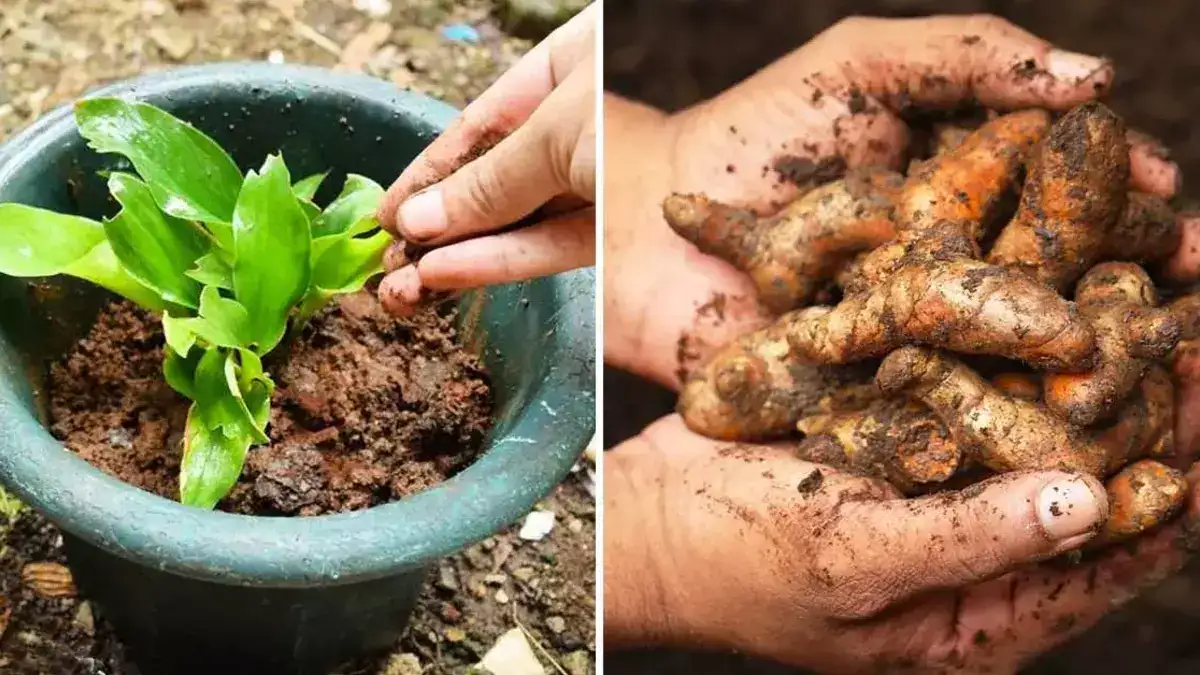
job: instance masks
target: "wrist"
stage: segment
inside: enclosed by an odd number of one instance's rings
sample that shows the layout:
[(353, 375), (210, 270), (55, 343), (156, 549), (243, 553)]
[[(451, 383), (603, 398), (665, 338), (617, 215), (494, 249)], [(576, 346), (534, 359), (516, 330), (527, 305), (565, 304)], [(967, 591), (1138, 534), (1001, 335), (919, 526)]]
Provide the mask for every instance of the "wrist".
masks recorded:
[(605, 488), (604, 569), (604, 606), (605, 640), (608, 645), (619, 647), (663, 645), (674, 642), (672, 625), (677, 613), (670, 605), (664, 582), (668, 571), (661, 569), (661, 559), (672, 557), (666, 549), (671, 541), (666, 532), (663, 482), (666, 472), (662, 462), (639, 436), (606, 453), (603, 467)]

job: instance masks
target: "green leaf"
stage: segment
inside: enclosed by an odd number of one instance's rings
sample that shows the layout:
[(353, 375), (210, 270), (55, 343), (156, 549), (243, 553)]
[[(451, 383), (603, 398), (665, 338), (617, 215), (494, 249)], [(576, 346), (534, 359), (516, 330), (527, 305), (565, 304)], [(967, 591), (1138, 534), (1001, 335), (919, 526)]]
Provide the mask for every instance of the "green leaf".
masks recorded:
[(143, 285), (131, 276), (119, 262), (107, 240), (93, 249), (87, 256), (63, 271), (66, 274), (87, 280), (109, 290), (153, 311), (165, 310), (168, 306), (157, 293)]
[(329, 172), (328, 171), (321, 173), (312, 175), (298, 181), (291, 187), (298, 200), (312, 202), (313, 198)]
[[(227, 359), (225, 372), (228, 385), (238, 402), (243, 416), (243, 422), (253, 427), (258, 442), (265, 443), (269, 440), (265, 434), (265, 428), (269, 419), (269, 406), (270, 396), (274, 389), (274, 383), (263, 370), (260, 358), (250, 350), (238, 350), (230, 353)], [(243, 361), (240, 366), (235, 355), (240, 356)]]
[(194, 385), (195, 400), (208, 427), (212, 429), (219, 429), (229, 438), (245, 435), (260, 443), (268, 442), (267, 435), (257, 426), (256, 419), (247, 410), (239, 385), (234, 351), (213, 347), (204, 352), (200, 359), (195, 372)]
[[(190, 357), (182, 357), (172, 347), (164, 352), (163, 370), (164, 378), (173, 389), (190, 400), (195, 398), (194, 382), (195, 372), (200, 356), (200, 352), (192, 352)], [(170, 339), (168, 335), (168, 345), (170, 345)]]
[(250, 335), (260, 354), (268, 352), (276, 346), (284, 334), (290, 309), (303, 297), (309, 286), (311, 237), (308, 222), (293, 193), (287, 169), (280, 156), (270, 156), (259, 173), (249, 173), (238, 200), (234, 220), (235, 261), (233, 267), (233, 283), (235, 296), (250, 313)]
[(200, 413), (201, 405), (196, 403), (190, 408), (186, 423), (184, 449), (180, 477), (180, 499), (183, 504), (205, 509), (212, 509), (232, 488), (241, 474), (247, 452), (252, 443), (252, 438), (246, 434), (231, 437), (219, 430), (208, 426)]
[(228, 350), (209, 348), (198, 359), (191, 378), (194, 403), (188, 415), (183, 462), (181, 468), (181, 502), (210, 509), (225, 496), (240, 476), (247, 451), (252, 444), (269, 442), (264, 430), (269, 420), (270, 397), (275, 385), (263, 370), (260, 358), (249, 350)]
[(314, 241), (314, 250), (321, 243), (321, 252), (314, 265), (312, 283), (297, 312), (299, 320), (306, 321), (327, 304), (335, 295), (359, 292), (371, 277), (383, 272), (383, 256), (392, 240), (388, 233), (380, 231), (369, 237), (359, 238), (344, 235), (324, 238)]
[(200, 300), (199, 317), (177, 318), (167, 315), (162, 318), (168, 345), (182, 356), (187, 356), (190, 348), (197, 338), (212, 346), (234, 348), (247, 346), (253, 341), (250, 332), (251, 322), (247, 309), (235, 300), (223, 297), (215, 286), (204, 287)]
[(174, 317), (164, 311), (162, 322), (166, 344), (170, 351), (182, 357), (187, 357), (195, 343), (197, 338), (195, 331), (191, 327), (191, 319), (187, 318)]
[(65, 274), (90, 281), (156, 312), (168, 306), (159, 295), (139, 282), (121, 265), (105, 237), (103, 224), (93, 220), (13, 203), (0, 204), (0, 273), (18, 277), (38, 277)]
[(371, 277), (383, 271), (383, 255), (393, 240), (387, 232), (380, 231), (367, 238), (347, 237), (342, 238), (324, 252), (314, 265), (312, 281), (313, 286), (339, 293), (351, 293), (360, 290)]
[(183, 274), (207, 286), (211, 286), (232, 291), (233, 286), (232, 277), (232, 266), (222, 256), (217, 249), (206, 254), (195, 261), (195, 267)]
[(321, 209), (312, 200), (317, 191), (329, 172), (312, 175), (296, 182), (292, 188), (295, 195), (310, 224), (321, 214)]
[(372, 228), (362, 229), (362, 221), (366, 218), (374, 216), (384, 195), (384, 189), (377, 183), (361, 175), (349, 174), (339, 196), (312, 224), (313, 238), (341, 234), (357, 229), (359, 234)]
[(268, 374), (263, 369), (261, 359), (252, 350), (238, 349), (241, 364), (239, 372), (239, 387), (247, 404), (250, 414), (258, 428), (265, 430), (269, 417), (271, 398), (275, 390), (275, 384)]
[(148, 187), (136, 177), (125, 173), (113, 173), (109, 179), (110, 192), (123, 207), (119, 214), (104, 223), (104, 231), (110, 244), (121, 263), (131, 275), (144, 285), (158, 292), (166, 301), (190, 308), (197, 307), (201, 285), (185, 274), (210, 247), (209, 239), (191, 224), (164, 214), (158, 207)]
[(319, 217), (321, 213), (321, 209), (311, 201), (297, 200), (304, 214), (307, 221), (311, 224), (315, 219)]
[(106, 239), (103, 224), (90, 219), (63, 214), (18, 204), (0, 204), (0, 272), (13, 276), (24, 277), (49, 276), (62, 273), (69, 267), (84, 257)]
[[(219, 224), (231, 222), (243, 175), (228, 154), (213, 140), (189, 124), (152, 105), (113, 98), (94, 98), (78, 102), (75, 107), (75, 116), (80, 132), (97, 152), (121, 154), (128, 158), (149, 186), (157, 203), (167, 214), (179, 218)], [(220, 225), (213, 230), (220, 240)]]

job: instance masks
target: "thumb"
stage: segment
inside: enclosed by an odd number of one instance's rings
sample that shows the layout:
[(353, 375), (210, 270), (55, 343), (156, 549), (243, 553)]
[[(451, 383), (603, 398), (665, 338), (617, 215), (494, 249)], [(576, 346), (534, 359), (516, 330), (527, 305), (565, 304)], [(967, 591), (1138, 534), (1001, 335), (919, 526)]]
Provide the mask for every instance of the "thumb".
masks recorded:
[(1093, 537), (1107, 518), (1109, 507), (1105, 489), (1094, 477), (1063, 472), (1009, 473), (960, 492), (944, 493), (921, 499), (844, 504), (834, 535), (843, 538), (846, 547), (823, 547), (829, 550), (854, 550), (853, 558), (838, 561), (827, 575), (838, 583), (839, 596), (850, 603), (852, 617), (873, 615), (892, 605), (928, 591), (957, 588), (1001, 575), (1016, 567), (1074, 549)]

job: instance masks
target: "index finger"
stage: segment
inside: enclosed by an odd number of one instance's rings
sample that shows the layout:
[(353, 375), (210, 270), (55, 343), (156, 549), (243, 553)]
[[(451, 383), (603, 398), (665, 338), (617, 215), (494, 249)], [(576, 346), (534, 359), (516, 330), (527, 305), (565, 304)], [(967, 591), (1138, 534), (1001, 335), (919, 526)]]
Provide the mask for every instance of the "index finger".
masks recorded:
[(396, 235), (396, 212), (399, 205), (411, 195), (439, 181), (485, 153), (527, 120), (545, 99), (593, 50), (595, 16), (594, 4), (588, 6), (536, 46), (463, 111), (453, 124), (415, 159), (388, 189), (377, 214), (380, 225)]

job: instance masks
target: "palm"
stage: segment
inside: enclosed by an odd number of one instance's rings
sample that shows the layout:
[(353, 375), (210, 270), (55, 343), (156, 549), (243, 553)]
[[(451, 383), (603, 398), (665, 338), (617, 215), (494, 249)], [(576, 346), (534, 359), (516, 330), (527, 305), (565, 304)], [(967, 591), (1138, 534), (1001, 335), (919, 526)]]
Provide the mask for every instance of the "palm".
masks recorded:
[[(657, 207), (669, 192), (704, 192), (714, 199), (771, 212), (838, 168), (873, 165), (897, 168), (908, 142), (908, 130), (895, 112), (904, 105), (947, 108), (971, 101), (1002, 110), (1034, 106), (1063, 110), (1102, 94), (1113, 76), (1111, 66), (1097, 60), (1092, 68), (1058, 80), (1044, 69), (1034, 78), (1015, 77), (1013, 63), (1046, 63), (1051, 46), (1006, 24), (985, 18), (946, 17), (918, 22), (862, 20), (845, 21), (719, 97), (671, 118), (654, 131), (671, 139), (657, 153), (648, 145), (654, 134), (627, 144), (612, 142), (607, 146), (608, 218), (606, 225), (606, 353), (613, 362), (672, 387), (678, 386), (678, 374), (728, 340), (767, 321), (747, 280), (726, 264), (704, 258), (668, 230)], [(1151, 141), (1143, 139), (1131, 149), (1134, 188), (1171, 197), (1178, 168), (1147, 150)], [(627, 128), (613, 122), (638, 118), (623, 105), (605, 106), (609, 139), (628, 137)], [(659, 158), (661, 180), (620, 182), (623, 173), (634, 173)], [(724, 309), (724, 318), (711, 310), (714, 303)], [(963, 35), (983, 36), (977, 41), (963, 41)]]
[[(902, 124), (876, 106), (867, 114), (878, 120), (867, 133), (843, 137), (853, 125), (846, 121), (847, 105), (827, 94), (814, 103), (810, 88), (773, 91), (773, 100), (759, 100), (753, 95), (725, 97), (713, 104), (690, 111), (676, 119), (676, 156), (670, 158), (662, 199), (670, 192), (703, 192), (718, 199), (769, 212), (799, 195), (805, 187), (782, 175), (775, 167), (788, 171), (806, 163), (814, 167), (845, 156), (850, 165), (895, 165), (907, 133)], [(743, 274), (726, 263), (703, 254), (671, 231), (656, 213), (644, 227), (630, 226), (628, 230), (610, 224), (606, 229), (607, 273), (618, 279), (636, 275), (636, 286), (655, 289), (654, 294), (616, 291), (626, 323), (639, 327), (638, 347), (651, 358), (640, 364), (644, 374), (674, 388), (690, 367), (730, 340), (769, 321), (769, 315), (758, 303), (753, 285)], [(788, 129), (791, 140), (780, 143), (778, 129)]]
[[(1120, 548), (1073, 567), (1054, 562), (1022, 568), (985, 581), (953, 589), (912, 594), (897, 589), (889, 577), (905, 564), (903, 553), (893, 559), (898, 540), (875, 536), (857, 526), (877, 506), (900, 498), (890, 486), (798, 459), (787, 445), (730, 447), (689, 432), (674, 416), (655, 424), (641, 437), (669, 460), (675, 488), (664, 492), (680, 501), (671, 503), (673, 536), (686, 542), (680, 554), (700, 576), (689, 582), (721, 588), (730, 569), (738, 569), (738, 588), (715, 613), (734, 618), (736, 624), (721, 629), (752, 636), (768, 634), (774, 638), (760, 646), (768, 657), (830, 672), (860, 672), (885, 663), (918, 665), (918, 671), (1004, 672), (1085, 630), (1138, 588), (1179, 569), (1183, 555), (1173, 546), (1179, 530), (1176, 526), (1139, 541), (1136, 554)], [(962, 564), (961, 551), (993, 540), (988, 522), (962, 522), (957, 540), (922, 548), (921, 569), (901, 569), (899, 574), (929, 574), (936, 568)], [(893, 524), (908, 539), (940, 541), (937, 526), (927, 517), (915, 525), (900, 519)], [(907, 500), (894, 508), (903, 513), (921, 513), (921, 500)], [(814, 485), (813, 470), (821, 471), (821, 480)], [(1007, 527), (1022, 527), (1009, 519)]]

